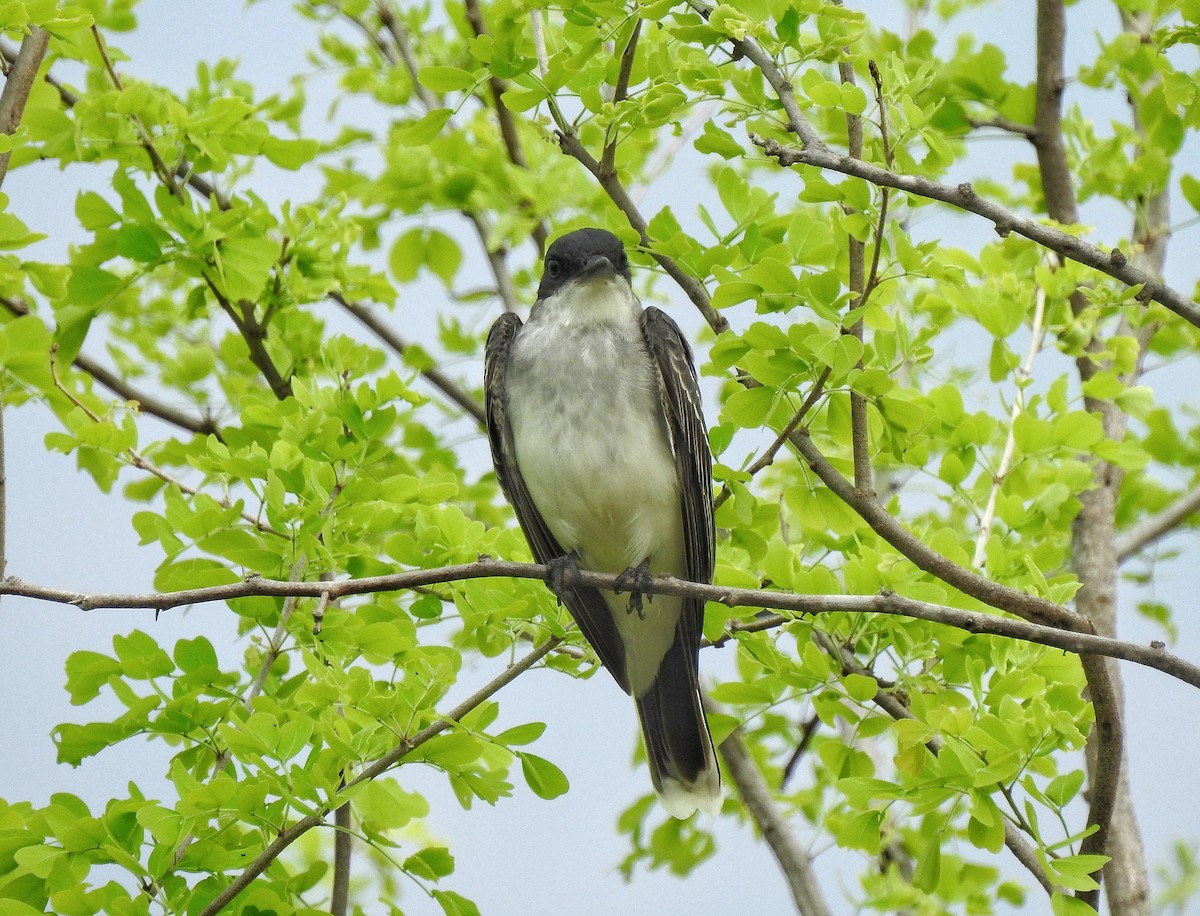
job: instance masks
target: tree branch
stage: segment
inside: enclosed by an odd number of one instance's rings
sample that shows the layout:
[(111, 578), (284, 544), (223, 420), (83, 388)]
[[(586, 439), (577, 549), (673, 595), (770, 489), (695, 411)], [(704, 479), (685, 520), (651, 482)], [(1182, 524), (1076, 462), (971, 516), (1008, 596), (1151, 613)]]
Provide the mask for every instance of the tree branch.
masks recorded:
[[(80, 352), (73, 361), (74, 367), (89, 375), (123, 401), (137, 403), (139, 412), (152, 415), (187, 432), (203, 435), (213, 434), (220, 440), (220, 432), (213, 418), (208, 416), (197, 418), (137, 389), (99, 363)], [(32, 314), (32, 310), (22, 301), (0, 295), (0, 305), (15, 316), (21, 317)]]
[[(395, 42), (399, 58), (403, 63), (414, 88), (415, 94), (426, 111), (431, 111), (439, 107), (440, 103), (436, 96), (424, 87), (419, 80), (420, 64), (412, 47), (407, 31), (397, 18), (389, 0), (378, 0), (376, 7), (381, 22)], [(518, 301), (506, 261), (507, 252), (503, 249), (496, 249), (489, 245), (489, 228), (486, 220), (481, 214), (466, 210), (459, 211), (472, 223), (497, 284), (496, 291), (504, 306), (505, 311), (516, 312)], [(398, 65), (395, 56), (388, 56), (392, 66)]]
[(265, 344), (266, 330), (253, 314), (253, 303), (239, 303), (243, 309), (240, 315), (234, 305), (220, 290), (206, 272), (203, 279), (221, 308), (231, 320), (247, 345), (251, 361), (258, 369), (276, 397), (282, 401), (292, 394), (291, 382), (283, 377), (267, 352)]
[[(153, 170), (158, 178), (176, 197), (183, 198), (184, 193), (175, 180), (175, 171), (167, 166), (158, 151), (149, 132), (138, 114), (132, 113), (129, 117), (135, 128), (139, 142), (148, 155)], [(90, 29), (100, 56), (104, 69), (115, 88), (120, 92), (124, 92), (124, 86), (108, 55), (104, 41), (98, 26), (93, 24)]]
[[(851, 389), (850, 395), (852, 451), (855, 487), (865, 491), (873, 489), (873, 480), (866, 398), (860, 393)], [(848, 285), (853, 295), (850, 305), (851, 312), (865, 305), (867, 294), (865, 256), (865, 245), (851, 234), (847, 235), (848, 263)], [(859, 115), (846, 111), (846, 120), (849, 154), (860, 160), (863, 155), (863, 134), (862, 119)], [(840, 80), (845, 85), (856, 85), (853, 64), (847, 59), (838, 62)], [(848, 333), (862, 344), (865, 339), (864, 324), (861, 313), (843, 333)], [(876, 254), (880, 249), (883, 241), (880, 236), (876, 241)], [(860, 356), (855, 367), (862, 370), (863, 362)], [(846, 213), (856, 212), (852, 208), (844, 207)]]
[[(38, 70), (44, 57), (48, 45), (49, 33), (39, 27), (31, 27), (28, 35), (24, 37), (19, 50), (12, 61), (0, 97), (0, 133), (10, 135), (16, 132), (19, 125)], [(7, 174), (11, 153), (0, 154), (0, 186)]]
[(1119, 562), (1124, 562), (1178, 527), (1200, 509), (1200, 487), (1196, 487), (1184, 493), (1173, 503), (1157, 514), (1143, 520), (1117, 539), (1116, 550)]
[(974, 129), (993, 128), (1009, 133), (1017, 134), (1033, 142), (1038, 133), (1033, 126), (1016, 122), (998, 115), (988, 119), (967, 118), (968, 122)]
[[(520, 660), (507, 668), (498, 676), (478, 690), (444, 716), (414, 735), (401, 741), (389, 752), (365, 768), (344, 787), (349, 789), (378, 777), (401, 761), (404, 757), (448, 728), (532, 667), (561, 642), (557, 636), (541, 644)], [(280, 833), (273, 842), (200, 912), (199, 916), (213, 916), (220, 912), (294, 842), (307, 831), (323, 824), (329, 812), (336, 805), (329, 803), (318, 812), (304, 817)]]
[[(1159, 670), (1193, 686), (1200, 687), (1200, 667), (1156, 646), (1142, 646), (1084, 632), (913, 600), (887, 592), (876, 595), (809, 595), (702, 584), (660, 575), (654, 582), (654, 594), (693, 597), (731, 607), (761, 607), (814, 615), (828, 613), (873, 613), (922, 619), (973, 633), (1020, 639), (1080, 654), (1118, 658)], [(88, 593), (31, 584), (11, 576), (0, 582), (0, 593), (73, 606), (85, 611), (106, 608), (138, 608), (162, 611), (177, 607), (254, 596), (283, 597), (318, 597), (327, 594), (330, 601), (357, 595), (417, 588), (434, 584), (484, 578), (519, 578), (545, 581), (549, 573), (546, 566), (485, 558), (472, 563), (428, 569), (415, 569), (383, 576), (315, 582), (293, 582), (252, 576), (237, 583), (161, 593), (123, 594)], [(581, 570), (577, 579), (568, 574), (566, 585), (579, 584), (615, 592), (619, 587), (616, 575)], [(775, 616), (731, 626), (731, 631), (751, 631), (780, 626), (790, 618)], [(1078, 619), (1068, 611), (1049, 602), (1024, 595), (1020, 596), (1059, 610), (1070, 622)]]
[[(635, 18), (632, 32), (622, 54), (620, 67), (612, 98), (613, 104), (618, 104), (627, 98), (629, 85), (642, 23), (641, 18)], [(616, 125), (609, 126), (609, 135), (606, 140), (600, 162), (600, 170), (605, 173), (615, 174), (615, 159), (618, 136)]]
[(890, 187), (918, 196), (942, 202), (993, 221), (1001, 236), (1014, 232), (1066, 258), (1090, 267), (1127, 285), (1142, 287), (1136, 297), (1140, 302), (1155, 300), (1193, 325), (1200, 327), (1200, 305), (1131, 264), (1122, 252), (1115, 248), (1108, 252), (1064, 231), (1020, 215), (975, 193), (970, 183), (951, 186), (920, 177), (895, 173), (887, 169), (834, 152), (825, 147), (799, 149), (785, 146), (772, 139), (751, 134), (751, 140), (784, 166), (804, 164), (860, 178), (881, 187)]
[[(504, 81), (494, 75), (489, 74), (489, 87), (502, 139), (510, 161), (519, 168), (528, 170), (528, 164), (513, 115), (502, 99), (507, 87)], [(481, 37), (487, 34), (482, 12), (478, 0), (465, 0), (464, 5), (467, 21), (476, 37)], [(544, 220), (538, 218), (531, 233), (540, 253), (544, 253), (548, 237), (548, 231)], [(523, 198), (519, 203), (520, 208), (530, 213), (534, 210), (533, 201)]]
[(334, 815), (335, 834), (334, 839), (334, 865), (330, 907), (330, 916), (346, 916), (349, 904), (349, 887), (351, 860), (351, 805), (347, 801), (336, 809)]
[[(757, 826), (788, 883), (797, 912), (804, 916), (829, 916), (830, 912), (812, 869), (812, 860), (789, 829), (759, 768), (741, 737), (741, 728), (735, 728), (720, 745), (719, 749), (731, 780), (736, 787), (748, 814)], [(705, 695), (705, 707), (715, 709), (713, 702)]]
[[(824, 385), (832, 370), (827, 366), (822, 371), (809, 394), (793, 416), (762, 455), (745, 470), (752, 478), (767, 467), (772, 465), (778, 452), (789, 439), (791, 435), (800, 425), (806, 415), (823, 393)], [(714, 509), (718, 508), (732, 495), (728, 484), (724, 484), (714, 500)]]
[(1009, 424), (1000, 462), (996, 469), (985, 509), (980, 519), (972, 565), (982, 570), (986, 562), (986, 551), (994, 520), (999, 494), (1003, 483), (1012, 468), (1015, 454), (1017, 418), (1025, 411), (1024, 386), (1032, 377), (1033, 364), (1043, 344), (1046, 295), (1045, 288), (1038, 284), (1035, 293), (1035, 303), (1029, 347), (1025, 358), (1017, 373), (1017, 387), (1010, 412)]
[[(1047, 214), (1062, 225), (1073, 225), (1080, 221), (1062, 128), (1062, 98), (1065, 86), (1063, 60), (1066, 38), (1066, 18), (1063, 0), (1038, 0), (1036, 10), (1037, 33), (1034, 142)], [(1078, 613), (1106, 635), (1115, 635), (1117, 560), (1114, 546), (1116, 501), (1123, 475), (1122, 469), (1103, 460), (1094, 461), (1095, 485), (1080, 495), (1081, 507), (1072, 529), (1072, 563), (1081, 585), (1074, 602)], [(1121, 774), (1124, 745), (1119, 671), (1104, 660), (1092, 658), (1084, 664), (1096, 722), (1088, 741), (1087, 757), (1090, 788), (1088, 822), (1095, 829), (1081, 844), (1081, 853), (1121, 857), (1127, 850), (1108, 848), (1112, 816), (1122, 784)], [(1125, 416), (1115, 403), (1084, 395), (1086, 409), (1100, 416), (1106, 436), (1119, 442), (1125, 431)], [(1086, 381), (1101, 367), (1097, 356), (1106, 348), (1095, 332), (1075, 362), (1082, 381)], [(1080, 288), (1073, 290), (1069, 298), (1072, 311), (1077, 317), (1092, 308)], [(1099, 905), (1100, 887), (1077, 891), (1076, 897), (1096, 909)]]
[[(336, 302), (356, 318), (399, 356), (403, 357), (408, 344), (386, 324), (365, 304), (349, 301), (339, 292), (329, 293), (329, 298)], [(475, 418), (482, 428), (486, 423), (485, 409), (477, 399), (438, 368), (420, 369), (420, 374), (432, 385), (439, 390), (468, 414)]]

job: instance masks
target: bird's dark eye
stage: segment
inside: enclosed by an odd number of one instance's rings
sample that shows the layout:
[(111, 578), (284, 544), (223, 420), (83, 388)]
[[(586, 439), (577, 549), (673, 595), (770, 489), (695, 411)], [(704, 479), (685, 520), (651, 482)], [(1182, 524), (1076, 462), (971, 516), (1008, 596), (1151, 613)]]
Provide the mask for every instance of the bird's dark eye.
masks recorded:
[(562, 271), (561, 263), (556, 259), (549, 259), (546, 263), (545, 273), (549, 278), (554, 279), (558, 278)]

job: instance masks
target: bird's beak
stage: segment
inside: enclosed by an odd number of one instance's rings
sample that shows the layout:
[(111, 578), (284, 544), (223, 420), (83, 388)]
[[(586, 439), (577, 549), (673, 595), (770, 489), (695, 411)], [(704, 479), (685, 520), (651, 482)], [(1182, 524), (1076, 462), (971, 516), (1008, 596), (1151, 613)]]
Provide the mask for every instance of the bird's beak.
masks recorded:
[(597, 255), (589, 260), (583, 269), (577, 276), (580, 282), (586, 282), (598, 278), (611, 279), (617, 275), (617, 271), (610, 259), (602, 255)]

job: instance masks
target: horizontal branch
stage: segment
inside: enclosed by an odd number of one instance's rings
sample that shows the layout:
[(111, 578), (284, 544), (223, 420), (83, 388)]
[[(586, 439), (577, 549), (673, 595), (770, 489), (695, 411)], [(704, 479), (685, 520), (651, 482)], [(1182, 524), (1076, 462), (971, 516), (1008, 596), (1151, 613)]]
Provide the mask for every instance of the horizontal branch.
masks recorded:
[(986, 198), (977, 195), (969, 181), (953, 186), (917, 176), (899, 174), (865, 161), (838, 153), (824, 146), (804, 148), (787, 147), (772, 139), (751, 134), (751, 140), (783, 166), (808, 165), (860, 178), (880, 187), (890, 187), (918, 196), (939, 201), (983, 217), (993, 222), (999, 235), (1014, 232), (1064, 257), (1099, 271), (1130, 286), (1140, 286), (1139, 301), (1156, 301), (1194, 325), (1200, 328), (1200, 304), (1134, 266), (1118, 248), (1108, 252), (1062, 230), (1020, 215)]
[[(1153, 668), (1200, 688), (1200, 667), (1155, 646), (1142, 646), (1111, 638), (910, 599), (888, 592), (872, 595), (808, 595), (701, 584), (662, 575), (654, 580), (654, 594), (697, 598), (731, 607), (760, 607), (813, 615), (828, 613), (874, 613), (921, 619), (974, 633), (1006, 637), (1041, 644), (1077, 654), (1118, 658)], [(7, 594), (75, 606), (84, 610), (110, 608), (167, 610), (175, 607), (255, 596), (282, 597), (327, 597), (328, 601), (356, 595), (409, 589), (439, 583), (484, 578), (548, 579), (547, 566), (482, 558), (473, 563), (328, 582), (293, 582), (252, 576), (236, 583), (170, 592), (135, 594), (92, 594), (29, 584), (13, 577), (0, 581), (0, 596)], [(616, 575), (580, 570), (577, 579), (569, 574), (565, 582), (614, 591), (619, 589)], [(790, 618), (781, 616), (769, 625), (781, 625)], [(756, 620), (753, 629), (769, 628)]]

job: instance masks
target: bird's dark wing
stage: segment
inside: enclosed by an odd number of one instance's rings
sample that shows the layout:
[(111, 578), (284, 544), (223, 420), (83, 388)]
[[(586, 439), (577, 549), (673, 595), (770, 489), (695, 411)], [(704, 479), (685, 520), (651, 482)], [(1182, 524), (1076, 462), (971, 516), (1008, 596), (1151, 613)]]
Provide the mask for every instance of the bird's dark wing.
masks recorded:
[[(517, 463), (507, 408), (507, 387), (506, 374), (513, 343), (522, 326), (520, 318), (514, 314), (505, 312), (492, 325), (486, 342), (484, 376), (487, 428), (493, 462), (501, 488), (514, 510), (536, 561), (544, 565), (563, 557), (566, 553), (549, 529), (532, 499)], [(566, 589), (560, 597), (605, 666), (626, 693), (630, 693), (626, 672), (624, 648), (607, 604), (598, 590), (583, 586)]]
[(679, 327), (667, 314), (654, 307), (647, 307), (642, 313), (640, 321), (644, 342), (658, 373), (662, 398), (662, 407), (679, 478), (686, 547), (685, 553), (687, 578), (701, 582), (711, 582), (715, 560), (712, 490), (712, 459), (702, 412), (699, 388), (690, 348)]

